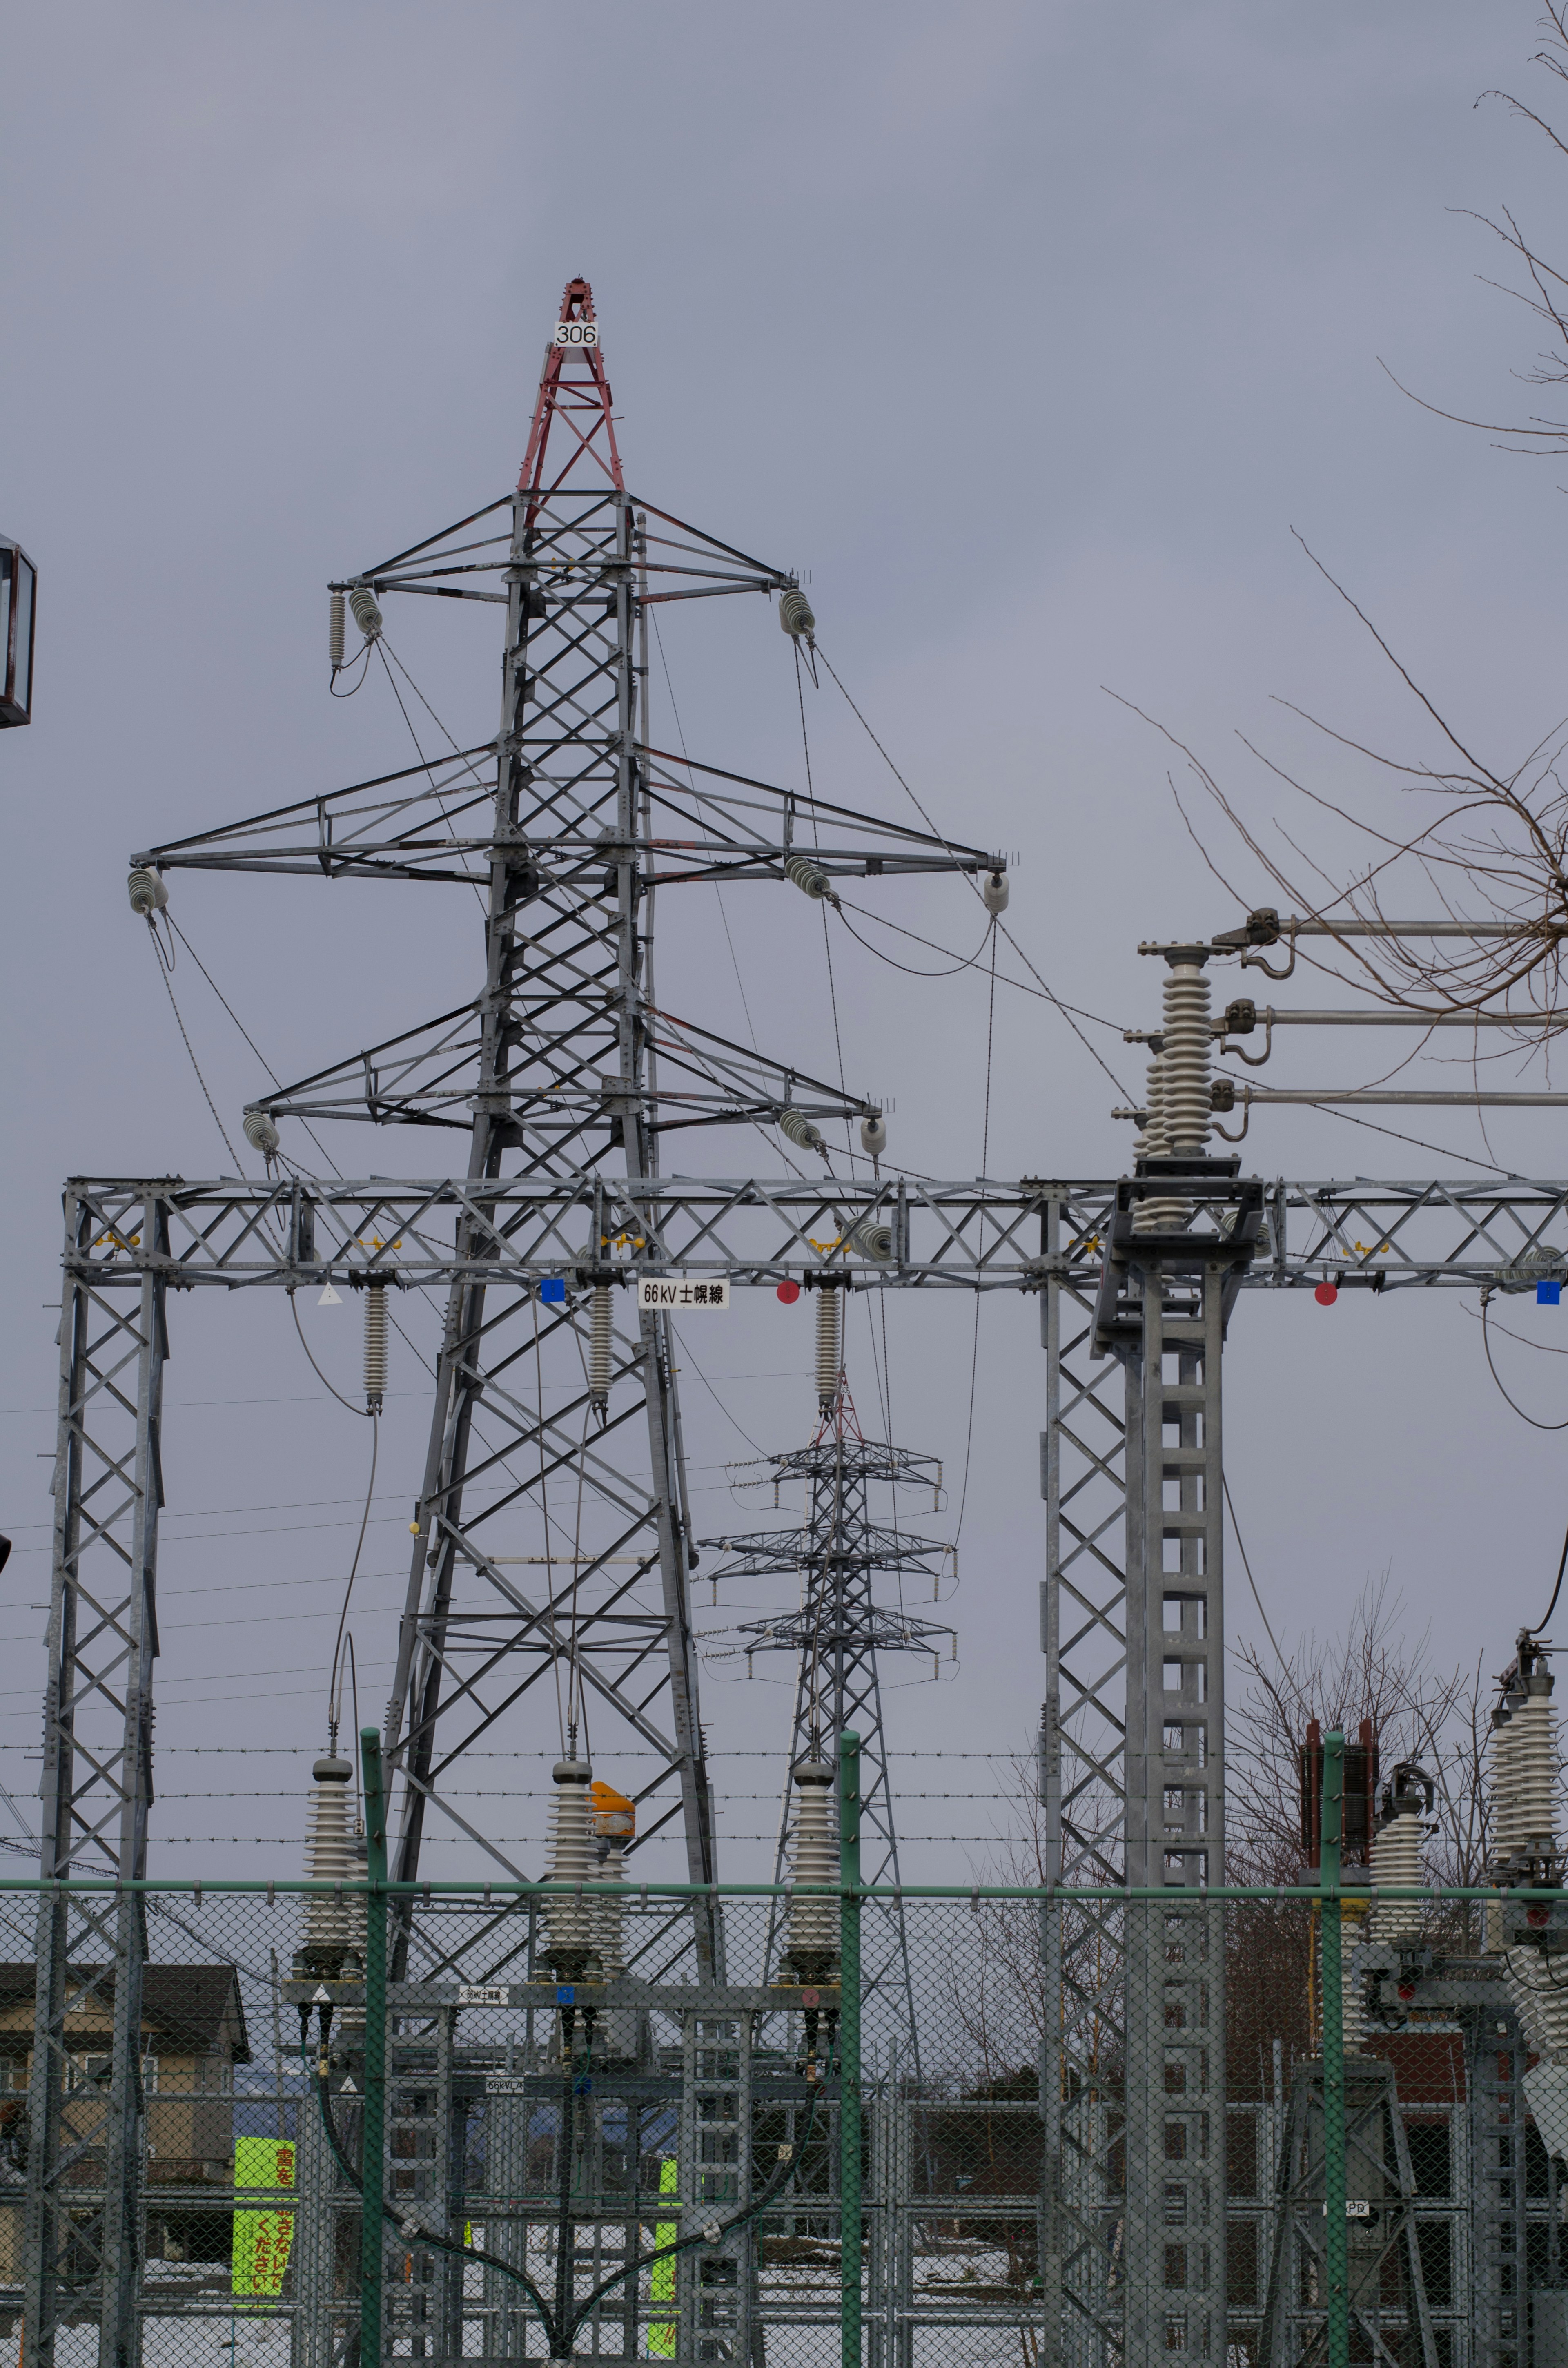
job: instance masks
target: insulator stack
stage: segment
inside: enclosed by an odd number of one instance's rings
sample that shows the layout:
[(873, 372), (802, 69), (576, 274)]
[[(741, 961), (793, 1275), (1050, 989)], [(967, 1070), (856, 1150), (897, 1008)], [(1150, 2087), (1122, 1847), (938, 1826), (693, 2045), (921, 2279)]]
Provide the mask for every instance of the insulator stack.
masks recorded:
[(128, 891), (132, 911), (139, 916), (150, 919), (158, 912), (165, 910), (168, 904), (168, 891), (158, 872), (139, 865), (129, 873)]
[(861, 1118), (859, 1131), (863, 1150), (876, 1160), (887, 1147), (888, 1134), (884, 1115), (878, 1111), (873, 1111)]
[(798, 1110), (787, 1107), (779, 1113), (778, 1123), (779, 1129), (789, 1141), (804, 1150), (820, 1151), (824, 1148), (824, 1136), (815, 1123)]
[[(589, 1763), (573, 1758), (556, 1762), (552, 1770), (554, 1793), (548, 1881), (553, 1884), (588, 1885), (597, 1874), (597, 1863), (590, 1827), (588, 1788), (593, 1776)], [(582, 1979), (597, 1939), (596, 1925), (603, 1907), (585, 1897), (551, 1893), (545, 1899), (546, 1958), (561, 1980)]]
[[(790, 1884), (822, 1886), (829, 1893), (836, 1892), (839, 1880), (838, 1854), (832, 1806), (834, 1769), (823, 1760), (800, 1761), (793, 1771), (797, 1793), (797, 1818), (790, 1856)], [(788, 1962), (801, 1984), (825, 1981), (830, 1977), (839, 1941), (839, 1909), (835, 1896), (801, 1897), (797, 1894), (790, 1900), (788, 1919), (789, 1937)]]
[(846, 1236), (846, 1243), (863, 1258), (880, 1263), (890, 1263), (893, 1256), (892, 1226), (865, 1215), (857, 1220), (849, 1228)]
[(797, 586), (784, 590), (780, 598), (778, 613), (781, 628), (792, 637), (812, 639), (816, 619), (807, 598)]
[(378, 1281), (369, 1283), (365, 1292), (364, 1318), (364, 1386), (368, 1410), (375, 1414), (381, 1412), (387, 1386), (388, 1372), (388, 1319), (384, 1281)]
[(1562, 1958), (1552, 1959), (1533, 1949), (1516, 1948), (1506, 1953), (1506, 1984), (1530, 2052), (1555, 2064), (1568, 2064), (1568, 1977), (1562, 1972)]
[(1513, 1852), (1514, 1801), (1513, 1759), (1519, 1736), (1513, 1716), (1505, 1705), (1494, 1712), (1489, 1761), (1489, 1786), (1492, 1854), (1497, 1861), (1506, 1861)]
[[(345, 1758), (331, 1756), (319, 1759), (312, 1767), (312, 1785), (308, 1803), (304, 1872), (307, 1881), (339, 1885), (359, 1879), (363, 1872), (354, 1851), (349, 1822), (353, 1763)], [(363, 1902), (333, 1893), (317, 1892), (307, 1895), (301, 1973), (330, 1979), (349, 1978), (363, 1966)]]
[(243, 1115), (242, 1129), (246, 1140), (270, 1166), (280, 1146), (279, 1132), (272, 1120), (265, 1111), (247, 1110)]
[(607, 1407), (610, 1391), (612, 1361), (612, 1287), (602, 1283), (595, 1286), (591, 1304), (589, 1352), (589, 1394), (601, 1417)]
[(345, 655), (345, 593), (341, 589), (331, 591), (329, 615), (329, 658), (334, 674), (342, 668)]
[[(1422, 1881), (1422, 1817), (1418, 1808), (1406, 1806), (1379, 1829), (1370, 1852), (1370, 1881), (1374, 1890), (1420, 1887)], [(1418, 1900), (1381, 1900), (1369, 1920), (1369, 1939), (1395, 1945), (1417, 1940), (1421, 1930), (1421, 1908)]]
[[(1133, 1148), (1137, 1158), (1167, 1156), (1171, 1147), (1165, 1119), (1165, 1074), (1164, 1055), (1157, 1053), (1147, 1065), (1145, 1097), (1145, 1122)], [(1176, 1200), (1148, 1199), (1138, 1202), (1132, 1220), (1134, 1232), (1158, 1231), (1184, 1224), (1188, 1212), (1187, 1203)]]
[(983, 884), (982, 894), (985, 909), (994, 919), (1006, 910), (1010, 895), (1010, 885), (1007, 873), (999, 869), (989, 872)]
[(831, 893), (829, 877), (820, 865), (805, 855), (798, 854), (788, 857), (784, 864), (785, 877), (812, 900), (819, 901)]
[(1511, 1856), (1534, 1860), (1551, 1858), (1555, 1849), (1555, 1806), (1553, 1799), (1557, 1755), (1555, 1711), (1551, 1698), (1554, 1680), (1544, 1669), (1531, 1672), (1525, 1679), (1526, 1700), (1516, 1709), (1510, 1724), (1516, 1736), (1512, 1750)]
[(817, 1294), (815, 1376), (819, 1408), (824, 1415), (831, 1413), (838, 1401), (842, 1372), (841, 1295), (836, 1289), (823, 1289)]
[(367, 642), (374, 641), (381, 636), (383, 627), (382, 615), (369, 586), (359, 585), (353, 587), (348, 594), (349, 608)]
[(1169, 1152), (1176, 1156), (1201, 1156), (1206, 1149), (1210, 1121), (1210, 982), (1199, 963), (1176, 962), (1168, 968), (1164, 989), (1164, 1065), (1163, 1116)]
[[(609, 1982), (622, 1977), (626, 1971), (624, 1949), (623, 1901), (618, 1893), (600, 1901), (597, 1906), (596, 1941), (603, 1979)], [(599, 1863), (599, 1880), (602, 1884), (619, 1885), (625, 1882), (624, 1852), (619, 1839), (612, 1839), (606, 1854)]]

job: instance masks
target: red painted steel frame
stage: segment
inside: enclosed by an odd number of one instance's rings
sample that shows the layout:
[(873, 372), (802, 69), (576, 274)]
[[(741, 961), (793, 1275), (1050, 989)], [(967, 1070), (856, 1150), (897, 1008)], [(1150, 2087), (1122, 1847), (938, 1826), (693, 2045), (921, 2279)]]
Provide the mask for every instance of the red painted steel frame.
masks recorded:
[[(624, 484), (613, 423), (611, 394), (599, 346), (562, 346), (552, 340), (546, 354), (527, 451), (518, 481), (518, 491), (546, 498), (561, 488), (580, 461), (594, 462), (619, 491)], [(580, 278), (566, 284), (558, 324), (596, 320), (590, 283)], [(557, 472), (546, 477), (546, 455), (551, 427), (559, 419), (571, 445)]]

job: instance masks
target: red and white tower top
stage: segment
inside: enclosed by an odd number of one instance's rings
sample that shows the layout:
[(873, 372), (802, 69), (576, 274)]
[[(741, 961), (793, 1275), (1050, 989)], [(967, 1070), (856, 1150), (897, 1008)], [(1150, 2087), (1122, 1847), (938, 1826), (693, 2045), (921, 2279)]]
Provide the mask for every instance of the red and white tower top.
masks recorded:
[(599, 473), (619, 490), (623, 488), (622, 470), (614, 431), (611, 394), (605, 370), (590, 283), (578, 277), (564, 289), (560, 316), (546, 353), (528, 447), (518, 483), (518, 491), (545, 500), (563, 487), (580, 465), (591, 483)]

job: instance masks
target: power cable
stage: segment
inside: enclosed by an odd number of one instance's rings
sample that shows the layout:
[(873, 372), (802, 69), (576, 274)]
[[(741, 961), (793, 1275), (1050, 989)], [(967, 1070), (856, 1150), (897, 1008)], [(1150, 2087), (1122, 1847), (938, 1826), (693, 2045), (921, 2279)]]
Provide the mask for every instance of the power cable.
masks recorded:
[(159, 960), (161, 976), (186, 1050), (204, 1099), (237, 1171), (243, 1177), (245, 1173), (244, 1166), (229, 1137), (196, 1056), (175, 996), (167, 965), (164, 961), (153, 933), (153, 942)]
[(294, 1289), (290, 1289), (287, 1295), (301, 1345), (312, 1370), (323, 1385), (336, 1401), (358, 1417), (374, 1419), (369, 1409), (358, 1406), (344, 1396), (330, 1382), (316, 1362), (304, 1336), (298, 1314)]
[(1564, 1575), (1568, 1570), (1568, 1532), (1565, 1532), (1563, 1548), (1558, 1569), (1551, 1597), (1542, 1620), (1531, 1633), (1536, 1635), (1541, 1634), (1550, 1623), (1562, 1588)]
[(1483, 1293), (1481, 1313), (1483, 1348), (1489, 1370), (1500, 1394), (1512, 1411), (1533, 1428), (1545, 1432), (1552, 1432), (1568, 1429), (1568, 1417), (1558, 1422), (1546, 1422), (1530, 1416), (1512, 1398), (1498, 1375), (1492, 1355), (1488, 1329), (1487, 1293)]
[[(721, 884), (715, 880), (713, 886), (744, 1013), (755, 1053), (760, 1052), (727, 915)], [(656, 608), (651, 619), (683, 757), (691, 777), (691, 767), (657, 615)], [(697, 788), (692, 775), (691, 792), (699, 810), (710, 803)]]
[[(973, 1329), (964, 1465), (960, 1503), (954, 1532), (955, 1547), (960, 1539), (970, 1477), (977, 1385), (980, 1315), (983, 1294), (977, 1291), (974, 1295)], [(981, 1173), (983, 1179), (988, 1172), (988, 1158), (994, 1042), (995, 972), (995, 927), (989, 932), (992, 954), (986, 1046)], [(978, 1245), (979, 1255), (983, 1255), (983, 1209), (980, 1216), (981, 1234)]]
[(1251, 1592), (1282, 1672), (1299, 1696), (1301, 1691), (1290, 1668), (1273, 1632), (1252, 1571), (1240, 1529), (1227, 1477), (1221, 1474), (1224, 1499)]
[[(339, 1668), (350, 1600), (368, 1528), (379, 1452), (379, 1415), (372, 1411), (370, 1417), (372, 1427), (372, 1452), (364, 1514), (346, 1586), (335, 1644), (329, 1689), (329, 1725), (335, 1746), (339, 1722), (340, 1698)], [(357, 1669), (355, 1679), (357, 1693)]]

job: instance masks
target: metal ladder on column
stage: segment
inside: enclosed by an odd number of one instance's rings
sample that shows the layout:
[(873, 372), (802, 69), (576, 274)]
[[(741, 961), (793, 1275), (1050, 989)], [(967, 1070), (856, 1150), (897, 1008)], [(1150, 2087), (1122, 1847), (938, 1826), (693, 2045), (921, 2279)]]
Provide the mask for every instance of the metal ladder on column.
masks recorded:
[[(749, 2015), (722, 2017), (697, 2009), (683, 2016), (683, 2085), (678, 2154), (683, 2236), (727, 2222), (749, 2200), (752, 2192), (752, 2028)], [(756, 2292), (755, 2224), (748, 2225), (678, 2257), (679, 2358), (682, 2363), (734, 2363), (734, 2368), (753, 2368)]]
[(1526, 2056), (1522, 2034), (1514, 2015), (1483, 2008), (1471, 2017), (1467, 2048), (1472, 2204), (1471, 2287), (1473, 2304), (1472, 2368), (1526, 2368), (1528, 2355), (1525, 2163), (1526, 2103), (1523, 2088)]

